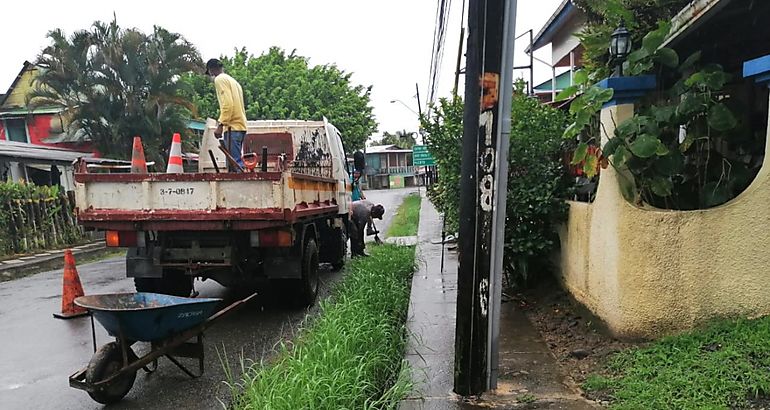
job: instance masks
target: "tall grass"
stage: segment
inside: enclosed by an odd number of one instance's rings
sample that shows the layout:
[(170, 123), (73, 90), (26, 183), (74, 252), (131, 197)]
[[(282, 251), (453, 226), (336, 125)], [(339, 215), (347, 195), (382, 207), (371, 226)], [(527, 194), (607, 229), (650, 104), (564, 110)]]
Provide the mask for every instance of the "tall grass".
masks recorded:
[(406, 197), (394, 216), (387, 233), (387, 237), (413, 236), (417, 234), (421, 204), (421, 197), (416, 194), (411, 194)]
[(234, 407), (238, 409), (278, 410), (315, 409), (395, 409), (411, 388), (409, 372), (402, 363), (406, 341), (405, 322), (410, 294), (410, 284), (414, 266), (414, 247), (372, 246), (370, 257), (354, 260), (348, 265), (347, 276), (337, 289), (333, 297), (321, 303), (318, 317), (312, 320), (294, 343), (279, 347), (278, 358), (273, 363), (256, 365), (246, 372), (242, 381), (243, 391), (234, 399)]

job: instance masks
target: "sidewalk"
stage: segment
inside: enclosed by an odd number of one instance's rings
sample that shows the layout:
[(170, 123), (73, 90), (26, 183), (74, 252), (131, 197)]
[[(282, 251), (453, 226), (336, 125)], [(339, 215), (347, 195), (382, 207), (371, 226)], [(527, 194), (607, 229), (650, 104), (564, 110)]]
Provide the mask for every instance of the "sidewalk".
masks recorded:
[(415, 385), (414, 391), (400, 406), (401, 410), (422, 409), (458, 409), (459, 397), (453, 393), (454, 349), (457, 285), (457, 253), (445, 251), (445, 259), (443, 273), (441, 271), (441, 234), (442, 222), (440, 216), (431, 202), (423, 194), (420, 216), (416, 254), (418, 268), (413, 277), (407, 325), (411, 336), (407, 346), (406, 358), (412, 368), (412, 378)]
[[(58, 268), (63, 267), (63, 262), (64, 248), (57, 250), (43, 251), (36, 254), (18, 257), (18, 258), (0, 261), (0, 282), (16, 279), (24, 276), (32, 272)], [(72, 247), (71, 248), (75, 257), (89, 257), (95, 254), (107, 251), (103, 239), (94, 242)]]
[(401, 403), (400, 410), (477, 409), (485, 408), (570, 409), (579, 410), (596, 408), (578, 394), (539, 334), (522, 312), (509, 303), (504, 303), (501, 308), (501, 324), (499, 344), (499, 374), (498, 389), (470, 403), (453, 393), (454, 348), (457, 287), (457, 253), (445, 250), (443, 273), (441, 269), (441, 218), (430, 201), (423, 197), (418, 234), (417, 254), (418, 269), (413, 278), (407, 326), (410, 336), (405, 357), (412, 368), (412, 377), (415, 387), (411, 395)]

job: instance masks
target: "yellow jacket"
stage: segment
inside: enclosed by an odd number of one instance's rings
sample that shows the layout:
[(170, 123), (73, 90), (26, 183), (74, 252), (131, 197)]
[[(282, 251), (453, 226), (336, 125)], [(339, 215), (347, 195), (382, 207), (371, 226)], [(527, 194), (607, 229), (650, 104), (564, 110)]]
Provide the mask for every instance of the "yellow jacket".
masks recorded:
[(246, 131), (246, 119), (243, 95), (242, 87), (235, 79), (225, 73), (221, 73), (215, 77), (214, 82), (220, 109), (219, 122), (225, 127), (225, 131), (229, 130), (238, 131)]

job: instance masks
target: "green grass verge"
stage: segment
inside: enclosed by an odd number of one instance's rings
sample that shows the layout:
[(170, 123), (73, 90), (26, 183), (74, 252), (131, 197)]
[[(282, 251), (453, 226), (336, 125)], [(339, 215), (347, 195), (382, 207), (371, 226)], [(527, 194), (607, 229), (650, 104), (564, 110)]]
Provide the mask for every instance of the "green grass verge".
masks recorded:
[(705, 329), (682, 335), (663, 339), (647, 347), (621, 352), (611, 358), (607, 367), (606, 375), (592, 375), (582, 386), (593, 395), (610, 397), (613, 409), (710, 409), (753, 408), (755, 399), (766, 405), (770, 388), (770, 317), (754, 320), (743, 320), (719, 322)]
[(345, 280), (336, 288), (333, 296), (321, 303), (318, 317), (310, 320), (293, 345), (281, 345), (275, 362), (268, 365), (255, 366), (247, 371), (242, 380), (242, 392), (236, 396), (233, 407), (239, 409), (395, 409), (412, 388), (407, 366), (402, 364), (406, 340), (405, 325), (410, 294), (410, 284), (415, 265), (415, 247), (370, 246), (371, 257), (355, 259), (347, 266)]
[(421, 197), (417, 194), (409, 194), (404, 200), (396, 212), (392, 220), (386, 236), (391, 237), (412, 236), (417, 235), (421, 202)]

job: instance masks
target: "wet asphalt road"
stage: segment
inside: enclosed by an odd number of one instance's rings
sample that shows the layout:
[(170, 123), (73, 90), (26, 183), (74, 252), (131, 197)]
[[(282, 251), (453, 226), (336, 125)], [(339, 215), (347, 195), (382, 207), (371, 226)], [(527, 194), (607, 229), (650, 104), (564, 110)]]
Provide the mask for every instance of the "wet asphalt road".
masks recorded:
[[(90, 321), (87, 317), (68, 320), (53, 319), (51, 314), (60, 309), (61, 271), (51, 271), (0, 284), (0, 409), (97, 409), (105, 407), (89, 399), (88, 393), (68, 387), (68, 376), (87, 364), (93, 352)], [(202, 378), (190, 379), (165, 358), (160, 360), (158, 370), (149, 376), (140, 370), (132, 389), (121, 403), (108, 407), (116, 409), (204, 409), (223, 408), (229, 397), (229, 389), (223, 382), (226, 378), (223, 363), (228, 363), (236, 374), (236, 382), (243, 361), (268, 359), (276, 343), (293, 338), (298, 326), (306, 316), (309, 310), (289, 308), (269, 301), (262, 295), (239, 311), (220, 321), (205, 333), (206, 370)], [(77, 267), (86, 294), (133, 292), (133, 280), (125, 278), (124, 258), (115, 258)], [(371, 201), (383, 204), (387, 210), (384, 219), (376, 225), (384, 233), (389, 225), (391, 216), (405, 195), (416, 189), (365, 191)], [(212, 281), (195, 284), (202, 297), (222, 297), (226, 302), (236, 300), (238, 296)], [(341, 274), (324, 271), (321, 276), (322, 282), (321, 297), (327, 297), (332, 284), (341, 278)], [(112, 340), (97, 322), (97, 345), (101, 346)], [(134, 350), (148, 349), (145, 344), (136, 344)], [(194, 370), (198, 364), (187, 361)], [(309, 314), (315, 313), (317, 308), (311, 308)]]

